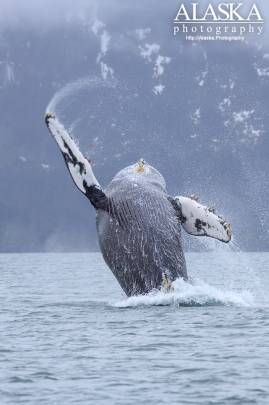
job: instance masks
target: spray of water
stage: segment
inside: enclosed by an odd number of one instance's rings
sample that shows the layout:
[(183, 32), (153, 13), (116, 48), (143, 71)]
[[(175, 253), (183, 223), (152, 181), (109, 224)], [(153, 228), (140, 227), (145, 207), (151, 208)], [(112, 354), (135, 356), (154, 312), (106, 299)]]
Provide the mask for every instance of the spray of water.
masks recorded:
[(247, 291), (245, 291), (238, 293), (231, 291), (224, 291), (209, 285), (201, 280), (196, 280), (191, 283), (186, 283), (183, 279), (178, 279), (173, 283), (173, 287), (170, 292), (160, 291), (153, 292), (147, 295), (131, 297), (116, 303), (112, 306), (123, 308), (128, 307), (164, 305), (191, 306), (195, 306), (228, 305), (244, 307), (250, 307), (254, 305), (254, 297)]
[[(203, 280), (199, 277), (191, 278), (189, 282), (179, 279), (174, 282), (171, 291), (153, 291), (151, 294), (132, 297), (122, 300), (113, 304), (113, 306), (121, 308), (129, 307), (174, 305), (182, 307), (191, 306), (225, 306), (248, 307), (263, 307), (268, 305), (268, 299), (265, 295), (261, 280), (250, 260), (249, 255), (241, 251), (238, 244), (234, 239), (228, 244), (221, 244), (217, 241), (207, 238), (201, 238), (202, 244), (211, 252), (205, 253), (198, 253), (200, 266), (199, 270), (199, 274), (204, 277), (205, 268), (210, 269), (211, 273), (214, 273), (214, 281), (218, 283), (218, 286), (214, 286)], [(192, 266), (195, 262), (197, 266), (197, 261), (190, 261), (188, 268), (190, 276), (194, 270)]]
[(46, 108), (46, 113), (53, 112), (57, 114), (61, 112), (66, 106), (73, 103), (77, 97), (79, 97), (82, 91), (90, 91), (91, 89), (95, 89), (99, 87), (103, 87), (114, 88), (117, 84), (116, 79), (108, 79), (104, 80), (100, 78), (96, 77), (84, 77), (72, 82), (67, 83), (66, 85), (56, 92), (49, 103)]

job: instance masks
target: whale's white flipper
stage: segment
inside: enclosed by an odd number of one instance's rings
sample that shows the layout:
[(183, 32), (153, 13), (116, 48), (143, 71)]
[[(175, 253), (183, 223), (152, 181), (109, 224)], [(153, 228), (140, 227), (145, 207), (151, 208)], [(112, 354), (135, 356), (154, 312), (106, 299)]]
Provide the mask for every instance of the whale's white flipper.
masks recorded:
[(175, 196), (171, 201), (174, 206), (178, 211), (182, 226), (186, 232), (192, 235), (197, 236), (208, 236), (219, 240), (228, 243), (231, 239), (232, 232), (231, 229), (231, 225), (222, 218), (215, 214), (214, 210), (203, 205), (199, 203), (196, 199), (187, 197), (179, 196)]
[(45, 117), (45, 121), (48, 128), (58, 145), (60, 149), (73, 180), (78, 189), (85, 195), (87, 196), (95, 208), (103, 208), (106, 204), (107, 199), (93, 173), (90, 162), (85, 158), (72, 138), (67, 132), (64, 127), (59, 121), (53, 113), (47, 113)]

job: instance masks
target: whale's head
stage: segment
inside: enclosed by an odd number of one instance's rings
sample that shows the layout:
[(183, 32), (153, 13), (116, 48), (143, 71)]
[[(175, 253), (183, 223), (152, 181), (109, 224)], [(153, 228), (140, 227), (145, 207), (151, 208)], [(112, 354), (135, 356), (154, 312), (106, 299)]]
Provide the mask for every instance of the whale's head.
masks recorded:
[(142, 157), (139, 161), (123, 169), (117, 173), (113, 180), (114, 181), (128, 181), (138, 185), (140, 184), (147, 185), (147, 184), (165, 192), (166, 190), (166, 184), (164, 178), (159, 171), (152, 166), (147, 163)]

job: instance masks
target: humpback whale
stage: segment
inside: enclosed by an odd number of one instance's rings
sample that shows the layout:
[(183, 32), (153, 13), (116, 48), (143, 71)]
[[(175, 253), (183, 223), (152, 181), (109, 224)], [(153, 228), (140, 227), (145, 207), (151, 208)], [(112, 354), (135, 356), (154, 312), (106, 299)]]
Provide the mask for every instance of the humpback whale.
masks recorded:
[(231, 225), (221, 217), (217, 215), (214, 210), (202, 205), (195, 197), (171, 196), (167, 193), (165, 180), (159, 172), (142, 159), (118, 172), (108, 186), (102, 189), (93, 172), (90, 161), (85, 158), (74, 141), (53, 113), (47, 113), (45, 117), (46, 125), (59, 147), (70, 174), (77, 188), (85, 195), (96, 210), (96, 225), (100, 249), (106, 263), (113, 273), (127, 296), (146, 294), (155, 289), (169, 289), (173, 281), (180, 277), (187, 280), (188, 278), (181, 238), (181, 228), (191, 235), (212, 237), (227, 243), (231, 238)]

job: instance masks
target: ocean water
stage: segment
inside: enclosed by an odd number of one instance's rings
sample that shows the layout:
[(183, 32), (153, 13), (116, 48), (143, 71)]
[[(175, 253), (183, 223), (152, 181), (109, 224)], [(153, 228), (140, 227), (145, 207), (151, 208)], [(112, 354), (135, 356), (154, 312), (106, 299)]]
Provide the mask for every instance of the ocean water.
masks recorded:
[(192, 278), (192, 285), (180, 281), (176, 282), (172, 293), (160, 292), (141, 297), (126, 298), (99, 253), (71, 254), (0, 254), (0, 404), (163, 404), (269, 404), (269, 253), (237, 253), (216, 251), (208, 253), (187, 253), (188, 271)]

